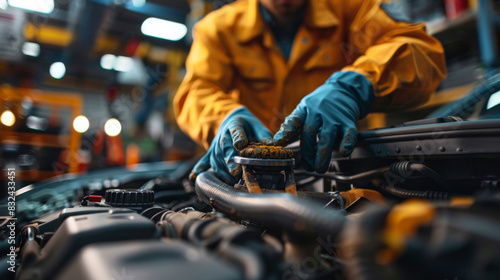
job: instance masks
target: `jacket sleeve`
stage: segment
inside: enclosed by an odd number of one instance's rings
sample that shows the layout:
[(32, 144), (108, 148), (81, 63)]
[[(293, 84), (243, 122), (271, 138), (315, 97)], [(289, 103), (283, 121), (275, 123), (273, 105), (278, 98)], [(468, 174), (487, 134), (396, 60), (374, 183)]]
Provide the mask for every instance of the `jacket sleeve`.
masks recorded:
[(231, 65), (229, 56), (220, 40), (216, 29), (213, 24), (199, 22), (193, 30), (193, 34), (194, 40), (190, 52), (186, 61), (186, 74), (174, 98), (174, 111), (178, 125), (189, 136), (207, 149), (216, 133), (219, 126), (227, 115), (235, 109), (241, 106), (230, 94), (231, 85), (234, 73)]
[(346, 71), (355, 71), (365, 75), (373, 84), (375, 91), (375, 100), (371, 111), (380, 111), (399, 110), (423, 104), (428, 100), (446, 74), (444, 51), (439, 41), (426, 33), (424, 22), (416, 24), (396, 20), (389, 16), (390, 11), (386, 12), (383, 5), (393, 5), (379, 0), (353, 0), (346, 1), (347, 45), (344, 49), (346, 55), (352, 59), (352, 64), (342, 69)]

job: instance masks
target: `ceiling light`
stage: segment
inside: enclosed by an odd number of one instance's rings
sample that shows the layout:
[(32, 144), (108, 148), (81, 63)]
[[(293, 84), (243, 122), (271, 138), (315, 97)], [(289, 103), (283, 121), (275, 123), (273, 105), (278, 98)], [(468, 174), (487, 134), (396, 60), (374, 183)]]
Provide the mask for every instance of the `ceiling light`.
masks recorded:
[(37, 57), (40, 53), (40, 45), (36, 43), (30, 42), (25, 42), (23, 45), (22, 50), (23, 54), (27, 55), (28, 56)]
[(113, 69), (117, 71), (123, 72), (127, 72), (133, 69), (134, 65), (134, 61), (132, 58), (123, 56), (117, 56), (110, 54), (106, 54), (101, 57), (100, 64), (103, 69), (109, 70)]
[(154, 37), (173, 41), (177, 41), (183, 38), (187, 33), (187, 27), (183, 24), (161, 19), (152, 17), (145, 20), (142, 25), (141, 30), (143, 34)]
[(116, 119), (115, 118), (111, 118), (107, 120), (104, 126), (104, 130), (107, 135), (113, 137), (118, 135), (121, 131), (121, 126), (120, 122)]
[(134, 64), (134, 60), (131, 58), (130, 57), (118, 56), (115, 61), (113, 69), (117, 71), (126, 72), (130, 71), (133, 68)]
[(100, 64), (103, 69), (109, 70), (113, 69), (114, 63), (115, 65), (116, 56), (111, 54), (104, 54), (101, 59)]
[(487, 106), (487, 110), (488, 110), (500, 104), (500, 91), (496, 92), (497, 93), (492, 94), (488, 100)]
[(7, 9), (8, 5), (6, 0), (0, 0), (0, 9), (4, 10)]
[(73, 128), (79, 133), (83, 133), (87, 131), (89, 127), (89, 119), (82, 115), (80, 115), (76, 117), (73, 122)]
[(137, 8), (144, 6), (146, 2), (146, 0), (132, 0), (132, 5), (135, 7), (139, 7)]
[(47, 14), (51, 13), (54, 9), (54, 1), (52, 0), (8, 0), (8, 3), (10, 6), (31, 11), (43, 13)]
[(50, 67), (49, 71), (51, 76), (56, 79), (60, 79), (65, 75), (66, 69), (64, 63), (60, 62), (54, 62)]
[(12, 111), (8, 110), (5, 110), (2, 114), (0, 118), (1, 123), (6, 126), (10, 127), (14, 125), (15, 121), (15, 117)]

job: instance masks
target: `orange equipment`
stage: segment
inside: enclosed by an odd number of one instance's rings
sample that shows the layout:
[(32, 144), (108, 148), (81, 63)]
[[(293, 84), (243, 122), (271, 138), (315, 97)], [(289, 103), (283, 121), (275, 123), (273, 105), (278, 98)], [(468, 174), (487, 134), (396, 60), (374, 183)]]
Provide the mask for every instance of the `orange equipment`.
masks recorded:
[[(29, 167), (22, 167), (23, 159), (22, 155), (15, 155), (10, 163), (16, 170), (16, 180), (34, 182), (46, 179), (66, 172), (73, 173), (79, 171), (79, 149), (82, 135), (73, 129), (73, 120), (82, 113), (82, 99), (79, 95), (66, 93), (13, 88), (4, 86), (0, 88), (0, 114), (7, 110), (12, 111), (14, 118), (14, 123), (10, 126), (0, 123), (0, 163), (1, 169), (6, 169), (7, 160), (4, 155), (8, 149), (23, 147), (27, 147), (36, 154), (32, 156), (35, 164)], [(29, 115), (25, 113), (27, 105), (32, 108), (41, 108), (45, 111), (49, 110), (49, 116), (41, 122), (47, 129), (33, 130), (25, 128), (29, 121)], [(60, 111), (68, 111), (70, 119), (66, 123), (71, 127), (61, 127)], [(64, 134), (60, 135), (54, 133), (54, 126)], [(5, 180), (6, 172), (1, 172), (0, 180)], [(51, 168), (39, 168), (42, 163), (46, 166), (51, 166)], [(48, 163), (43, 160), (54, 160)], [(46, 156), (50, 154), (50, 159)]]

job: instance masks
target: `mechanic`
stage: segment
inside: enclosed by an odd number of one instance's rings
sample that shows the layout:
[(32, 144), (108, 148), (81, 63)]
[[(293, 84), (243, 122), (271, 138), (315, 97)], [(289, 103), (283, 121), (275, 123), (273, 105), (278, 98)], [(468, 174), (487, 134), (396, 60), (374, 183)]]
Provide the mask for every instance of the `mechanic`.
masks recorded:
[(239, 0), (210, 13), (196, 25), (193, 31), (194, 40), (186, 62), (186, 75), (174, 99), (174, 109), (180, 128), (209, 150), (192, 171), (191, 180), (211, 167), (226, 183), (234, 184), (241, 175), (241, 169), (232, 159), (248, 143), (257, 141), (268, 144), (286, 145), (299, 139), (303, 165), (307, 171), (327, 172), (334, 143), (339, 138), (341, 155), (348, 156), (352, 152), (357, 136), (356, 122), (372, 111), (402, 110), (426, 102), (446, 74), (443, 48), (437, 40), (426, 33), (424, 23), (411, 24), (402, 18), (398, 4), (379, 0)]

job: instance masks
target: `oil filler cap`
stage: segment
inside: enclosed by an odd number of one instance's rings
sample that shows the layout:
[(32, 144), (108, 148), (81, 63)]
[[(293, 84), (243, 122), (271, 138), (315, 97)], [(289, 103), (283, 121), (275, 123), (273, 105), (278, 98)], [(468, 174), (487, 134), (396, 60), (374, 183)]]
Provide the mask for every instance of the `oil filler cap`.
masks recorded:
[(154, 191), (150, 190), (128, 189), (108, 189), (105, 194), (105, 200), (108, 205), (115, 207), (139, 207), (144, 208), (153, 206), (154, 202)]

